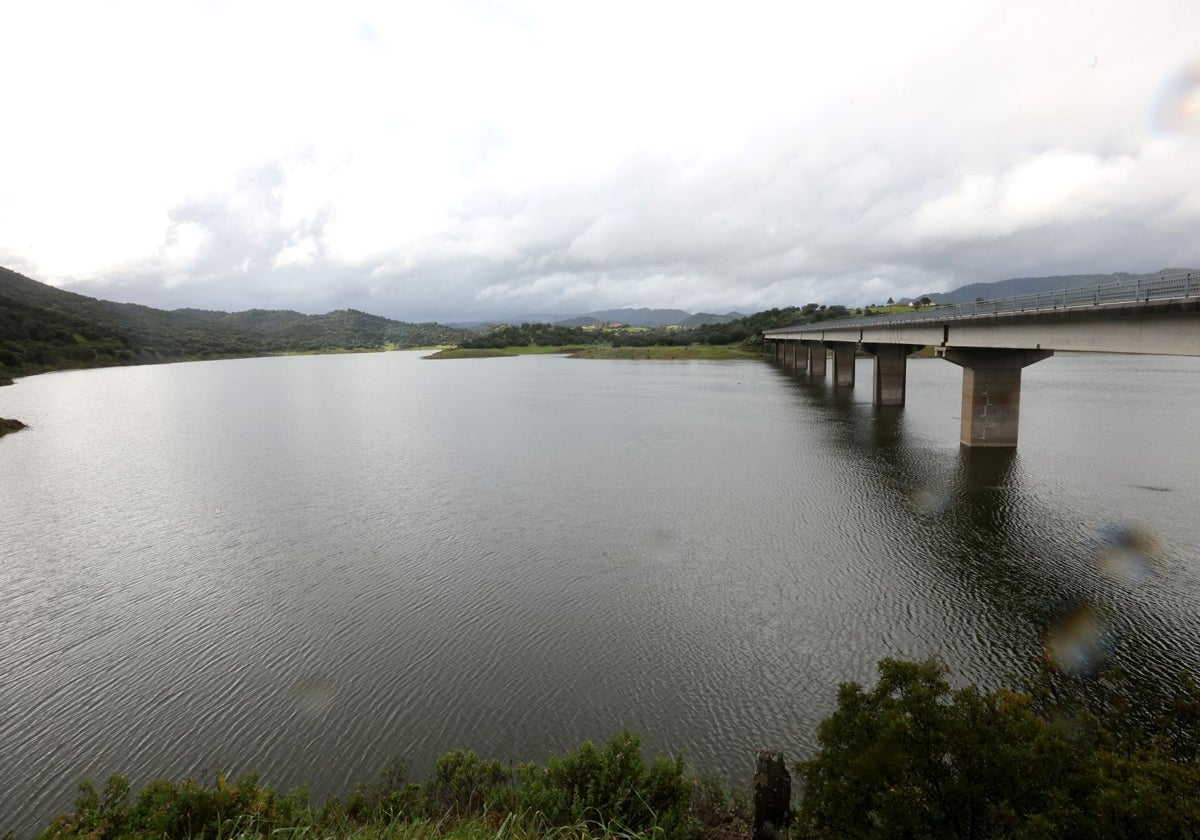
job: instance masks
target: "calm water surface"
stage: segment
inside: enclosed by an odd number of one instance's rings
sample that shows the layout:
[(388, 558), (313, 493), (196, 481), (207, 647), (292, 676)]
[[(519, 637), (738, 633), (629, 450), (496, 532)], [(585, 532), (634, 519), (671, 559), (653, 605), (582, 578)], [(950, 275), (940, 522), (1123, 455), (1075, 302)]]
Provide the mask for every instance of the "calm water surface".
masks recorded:
[[(0, 824), (27, 834), (70, 804), (77, 780), (122, 771), (137, 780), (255, 770), (278, 788), (307, 783), (316, 796), (346, 790), (400, 756), (422, 774), (438, 752), (462, 746), (502, 760), (531, 760), (633, 726), (651, 752), (684, 750), (692, 761), (744, 782), (758, 747), (774, 746), (796, 761), (814, 750), (816, 722), (831, 710), (839, 680), (869, 681), (879, 657), (942, 655), (959, 679), (995, 684), (1041, 656), (1045, 625), (1083, 601), (1100, 610), (1108, 654), (1142, 676), (1200, 667), (1200, 359), (1061, 355), (1026, 369), (1019, 453), (962, 453), (957, 442), (961, 370), (937, 359), (910, 363), (908, 407), (881, 411), (870, 406), (870, 362), (861, 361), (853, 394), (758, 362), (605, 362), (546, 357), (429, 362), (410, 352), (209, 362), (42, 375), (0, 390), (0, 412), (32, 426), (0, 443)], [(1096, 547), (1114, 526), (1137, 528), (1154, 542), (1152, 563), (1103, 556)]]

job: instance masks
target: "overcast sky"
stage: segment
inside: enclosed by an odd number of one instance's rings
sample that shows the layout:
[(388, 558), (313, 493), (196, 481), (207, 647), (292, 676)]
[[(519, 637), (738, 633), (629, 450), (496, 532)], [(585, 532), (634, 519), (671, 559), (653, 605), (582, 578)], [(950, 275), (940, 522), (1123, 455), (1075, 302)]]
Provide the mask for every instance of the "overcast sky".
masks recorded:
[(1200, 266), (1200, 1), (1116, 2), (622, 2), (206, 2), (45, 2), (0, 5), (0, 265), (87, 295), (164, 307), (329, 309), (352, 307), (409, 320), (454, 320), (642, 306), (718, 312), (817, 302), (856, 305), (1010, 277)]

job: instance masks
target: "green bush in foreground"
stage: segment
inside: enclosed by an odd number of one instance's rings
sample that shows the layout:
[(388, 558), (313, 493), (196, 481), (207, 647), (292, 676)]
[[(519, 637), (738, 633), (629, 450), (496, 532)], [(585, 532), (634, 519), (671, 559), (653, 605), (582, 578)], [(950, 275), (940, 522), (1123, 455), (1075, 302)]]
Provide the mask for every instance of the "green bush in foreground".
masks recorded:
[(692, 822), (692, 795), (699, 779), (689, 779), (682, 756), (674, 758), (657, 757), (648, 769), (641, 755), (639, 737), (627, 732), (611, 739), (601, 749), (586, 741), (577, 751), (559, 758), (552, 756), (544, 767), (528, 764), (520, 768), (522, 806), (538, 815), (549, 825), (566, 825), (590, 821), (636, 831), (651, 829), (668, 837), (689, 837), (699, 833), (699, 825)]
[(440, 756), (431, 775), (421, 783), (408, 781), (403, 764), (394, 764), (373, 784), (359, 786), (353, 793), (313, 807), (304, 788), (281, 796), (250, 774), (232, 783), (221, 774), (210, 789), (191, 779), (181, 782), (153, 781), (133, 797), (127, 778), (112, 776), (102, 792), (89, 782), (83, 782), (73, 812), (55, 817), (37, 840), (104, 840), (114, 838), (202, 840), (227, 838), (320, 837), (443, 837), (452, 836), (502, 838), (544, 837), (570, 831), (572, 837), (644, 837), (656, 840), (689, 840), (700, 837), (710, 826), (720, 827), (728, 837), (745, 837), (748, 815), (742, 799), (711, 779), (702, 779), (686, 768), (682, 758), (659, 757), (647, 766), (637, 735), (625, 732), (599, 747), (585, 741), (577, 751), (550, 757), (546, 765), (524, 764), (511, 771), (495, 760), (486, 760), (472, 752), (456, 751)]
[(836, 711), (819, 726), (819, 754), (798, 766), (805, 788), (796, 831), (812, 838), (983, 837), (1073, 838), (1112, 837), (1200, 837), (1200, 765), (1196, 760), (1200, 731), (1200, 692), (1185, 674), (1173, 703), (1148, 722), (1139, 705), (1128, 702), (1127, 686), (1119, 677), (1084, 681), (1047, 671), (1023, 693), (1006, 690), (984, 693), (970, 686), (952, 693), (942, 664), (935, 660), (918, 663), (884, 660), (879, 665), (879, 683), (869, 691), (854, 683), (841, 685)]

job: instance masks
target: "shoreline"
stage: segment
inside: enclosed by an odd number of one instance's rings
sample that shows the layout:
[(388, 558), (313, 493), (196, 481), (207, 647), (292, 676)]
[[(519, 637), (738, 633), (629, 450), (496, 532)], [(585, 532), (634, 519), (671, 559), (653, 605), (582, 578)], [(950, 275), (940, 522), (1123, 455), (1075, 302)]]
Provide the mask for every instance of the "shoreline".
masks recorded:
[(444, 349), (422, 358), (434, 360), (477, 358), (507, 358), (524, 355), (562, 355), (574, 359), (645, 360), (769, 360), (766, 354), (742, 349), (740, 344), (719, 345), (693, 344), (689, 345), (663, 345), (611, 347), (602, 345), (586, 347), (572, 346), (518, 346), (499, 348), (454, 348)]
[[(0, 437), (28, 428), (27, 425), (18, 420), (0, 417)], [(15, 384), (14, 380), (5, 376), (0, 376), (0, 387), (11, 386)]]

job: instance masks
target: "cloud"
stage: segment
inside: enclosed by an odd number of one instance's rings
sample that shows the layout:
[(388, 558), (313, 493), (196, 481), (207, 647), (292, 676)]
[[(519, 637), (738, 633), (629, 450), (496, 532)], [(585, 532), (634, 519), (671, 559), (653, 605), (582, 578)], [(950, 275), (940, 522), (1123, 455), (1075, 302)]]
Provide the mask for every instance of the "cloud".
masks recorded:
[(963, 240), (1010, 235), (1020, 230), (1054, 224), (1068, 224), (1108, 214), (1120, 200), (1122, 188), (1134, 172), (1137, 163), (1128, 155), (1106, 160), (1092, 154), (1052, 149), (1029, 158), (1000, 173), (965, 176), (951, 193), (923, 202), (901, 227), (899, 235), (919, 240)]
[[(280, 306), (313, 312), (348, 305), (398, 317), (458, 319), (629, 306), (741, 311), (813, 301), (855, 304), (1018, 275), (1129, 270), (1200, 264), (1200, 137), (1192, 130), (1200, 8), (1163, 2), (1132, 12), (1118, 2), (849, 4), (828, 7), (764, 2), (728, 5), (614, 3), (592, 9), (534, 0), (504, 4), (351, 4), (347, 7), (130, 4), (111, 14), (81, 3), (76, 27), (35, 3), (3, 12), (16, 38), (0, 60), (6, 78), (35, 65), (44, 68), (6, 101), (9, 153), (0, 159), (0, 260), (33, 276), (91, 294), (168, 306)], [(46, 63), (51, 46), (68, 60)]]

